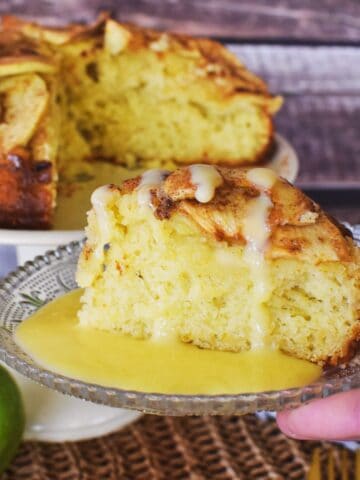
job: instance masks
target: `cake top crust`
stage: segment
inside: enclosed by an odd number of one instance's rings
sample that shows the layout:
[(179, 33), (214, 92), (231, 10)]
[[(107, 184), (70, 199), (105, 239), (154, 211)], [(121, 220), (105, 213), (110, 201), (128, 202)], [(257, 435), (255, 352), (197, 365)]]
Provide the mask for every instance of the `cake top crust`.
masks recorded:
[[(198, 68), (198, 76), (211, 78), (226, 98), (235, 95), (253, 96), (253, 101), (266, 107), (270, 113), (274, 113), (280, 108), (283, 98), (271, 96), (265, 83), (242, 64), (237, 57), (219, 43), (208, 39), (194, 38), (172, 33), (166, 33), (119, 22), (112, 19), (106, 14), (101, 14), (93, 24), (87, 25), (71, 24), (62, 28), (45, 27), (38, 24), (25, 21), (13, 16), (2, 16), (0, 35), (0, 75), (9, 75), (9, 69), (4, 68), (10, 64), (21, 70), (21, 64), (33, 62), (32, 71), (56, 71), (56, 58), (53, 54), (64, 46), (67, 48), (73, 44), (80, 42), (87, 42), (90, 48), (97, 48), (104, 49), (112, 55), (116, 55), (124, 51), (134, 51), (145, 48), (150, 50), (160, 57), (170, 52), (193, 58)], [(16, 73), (15, 69), (10, 74)]]
[[(263, 168), (246, 169), (207, 166), (203, 165), (217, 173), (211, 180), (214, 192), (212, 198), (204, 203), (196, 199), (199, 185), (194, 182), (193, 166), (181, 168), (171, 173), (162, 174), (157, 183), (148, 185), (150, 204), (154, 214), (159, 220), (166, 221), (176, 214), (184, 215), (193, 222), (208, 236), (217, 241), (225, 241), (231, 244), (245, 245), (249, 242), (245, 230), (245, 223), (250, 221), (256, 223), (259, 212), (265, 202), (267, 206), (266, 217), (259, 228), (267, 230), (267, 241), (263, 251), (267, 258), (292, 258), (310, 261), (317, 263), (331, 261), (359, 262), (360, 258), (359, 251), (348, 232), (331, 218), (314, 202), (301, 191), (282, 178), (275, 175), (271, 170)], [(139, 177), (125, 181), (121, 187), (109, 186), (112, 191), (121, 195), (133, 194), (138, 196), (142, 178)]]

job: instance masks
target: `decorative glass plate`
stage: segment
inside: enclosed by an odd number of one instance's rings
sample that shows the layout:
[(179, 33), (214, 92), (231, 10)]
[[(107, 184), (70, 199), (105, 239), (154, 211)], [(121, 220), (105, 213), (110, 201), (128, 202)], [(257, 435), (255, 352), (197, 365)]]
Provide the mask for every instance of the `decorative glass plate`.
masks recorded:
[[(0, 283), (0, 359), (20, 373), (37, 382), (60, 392), (97, 403), (111, 406), (138, 410), (149, 413), (172, 415), (198, 415), (207, 414), (222, 415), (251, 413), (260, 410), (279, 410), (297, 406), (312, 399), (326, 397), (332, 394), (360, 387), (360, 353), (345, 367), (337, 367), (326, 370), (317, 382), (302, 388), (296, 388), (285, 390), (233, 395), (177, 395), (148, 393), (110, 388), (84, 382), (56, 374), (41, 367), (16, 344), (13, 336), (16, 326), (44, 304), (69, 291), (76, 288), (74, 276), (78, 256), (83, 244), (79, 242), (74, 242), (36, 258), (19, 268)], [(360, 244), (360, 228), (346, 225), (353, 233)]]

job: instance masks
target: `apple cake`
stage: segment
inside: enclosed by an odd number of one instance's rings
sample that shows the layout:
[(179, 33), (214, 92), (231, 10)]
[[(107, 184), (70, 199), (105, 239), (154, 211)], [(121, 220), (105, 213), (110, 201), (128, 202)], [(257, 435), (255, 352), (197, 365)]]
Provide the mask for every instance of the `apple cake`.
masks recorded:
[(200, 163), (236, 166), (262, 161), (271, 147), (273, 136), (272, 116), (280, 107), (282, 100), (270, 94), (264, 82), (250, 71), (228, 50), (217, 42), (150, 30), (120, 23), (103, 14), (94, 25), (72, 25), (62, 28), (49, 28), (12, 17), (4, 17), (0, 34), (0, 227), (23, 228), (46, 228), (51, 226), (59, 179), (86, 178), (88, 166), (96, 160), (118, 164), (130, 169), (166, 168), (173, 169), (178, 165)]

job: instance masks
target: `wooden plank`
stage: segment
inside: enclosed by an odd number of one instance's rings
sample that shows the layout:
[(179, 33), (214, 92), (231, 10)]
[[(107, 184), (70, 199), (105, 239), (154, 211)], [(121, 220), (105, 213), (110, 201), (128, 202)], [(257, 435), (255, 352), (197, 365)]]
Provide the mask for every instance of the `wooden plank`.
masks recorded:
[(305, 46), (255, 45), (238, 45), (230, 44), (228, 46), (248, 68), (265, 79), (272, 91), (292, 95), (300, 95), (306, 93), (316, 93), (320, 95), (336, 93), (360, 95), (360, 49), (356, 47), (319, 46), (315, 47)]
[(222, 38), (268, 40), (331, 42), (360, 42), (360, 3), (356, 0), (283, 0), (258, 0), (254, 1), (222, 0), (119, 0), (79, 0), (75, 2), (71, 0), (41, 0), (35, 3), (24, 0), (1, 0), (0, 5), (0, 12), (11, 12), (22, 15), (42, 16), (52, 23), (71, 19), (90, 21), (101, 9), (113, 12), (118, 18), (153, 28), (168, 29), (195, 35), (202, 35)]
[(360, 139), (359, 135), (360, 115), (360, 98), (355, 96), (341, 95), (309, 95), (286, 97), (284, 106), (276, 118), (277, 129), (291, 142), (298, 153), (300, 160), (300, 169), (298, 184), (302, 186), (312, 187), (316, 186), (341, 187), (347, 186), (360, 188)]
[(285, 104), (276, 118), (277, 130), (290, 140), (298, 153), (300, 160), (300, 170), (298, 184), (303, 187), (326, 188), (360, 188), (360, 138), (359, 134), (360, 116), (360, 49), (353, 47), (320, 47), (252, 45), (230, 45), (231, 49), (249, 68), (263, 77), (268, 83), (272, 92), (284, 94)]

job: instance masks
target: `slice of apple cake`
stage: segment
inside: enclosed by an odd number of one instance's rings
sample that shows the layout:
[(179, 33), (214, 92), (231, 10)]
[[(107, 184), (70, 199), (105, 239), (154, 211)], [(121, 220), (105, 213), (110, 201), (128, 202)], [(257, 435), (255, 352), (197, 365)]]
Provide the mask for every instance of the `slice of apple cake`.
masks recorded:
[(87, 240), (78, 264), (77, 279), (80, 286), (85, 288), (79, 317), (81, 324), (107, 330), (119, 331), (141, 338), (161, 338), (169, 335), (205, 348), (239, 351), (267, 348), (277, 348), (294, 356), (319, 363), (335, 363), (350, 356), (353, 346), (360, 336), (360, 248), (356, 246), (350, 235), (336, 224), (315, 204), (299, 190), (267, 169), (234, 169), (195, 164), (172, 172), (150, 171), (119, 186), (104, 186), (94, 192), (92, 198), (93, 208), (88, 215)]

